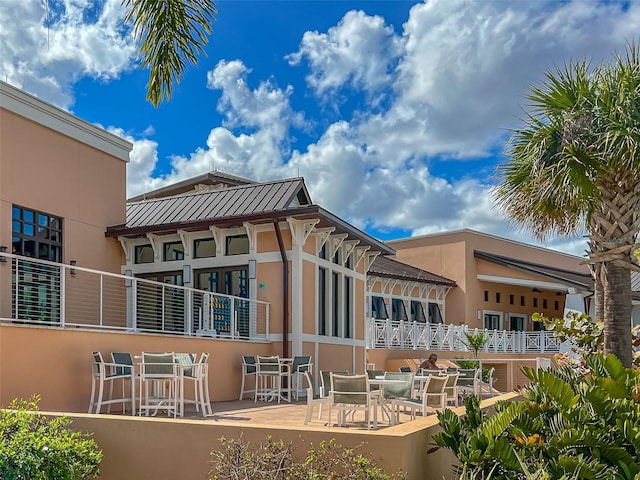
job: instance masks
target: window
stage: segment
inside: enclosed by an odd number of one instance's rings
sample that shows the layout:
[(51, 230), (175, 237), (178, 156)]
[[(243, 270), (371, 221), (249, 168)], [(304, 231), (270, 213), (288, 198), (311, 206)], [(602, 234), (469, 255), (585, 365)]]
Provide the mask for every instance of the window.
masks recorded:
[(204, 239), (198, 239), (194, 240), (194, 258), (207, 258), (216, 256), (216, 243), (214, 238), (208, 238)]
[(548, 304), (547, 299), (543, 299), (543, 309), (547, 309)]
[(375, 319), (388, 319), (388, 314), (384, 300), (382, 297), (372, 296), (372, 317)]
[(436, 303), (428, 303), (428, 317), (429, 323), (439, 324), (443, 324), (443, 319), (441, 313), (440, 306)]
[(520, 332), (525, 330), (525, 318), (527, 317), (521, 316), (512, 315), (509, 320), (510, 324), (510, 330), (512, 331), (516, 331)]
[(336, 272), (332, 272), (332, 290), (333, 294), (332, 305), (332, 335), (336, 337), (340, 335), (339, 325), (340, 319), (340, 307), (339, 309), (340, 301), (340, 287), (339, 274)]
[(521, 306), (525, 306), (525, 298), (524, 296), (520, 296), (520, 304)]
[(135, 246), (134, 262), (135, 264), (154, 263), (154, 252), (152, 247), (149, 243), (144, 245), (139, 245)]
[(344, 338), (352, 338), (352, 334), (353, 326), (352, 328), (353, 318), (352, 293), (353, 277), (344, 276)]
[(417, 322), (426, 323), (426, 319), (423, 308), (422, 303), (418, 301), (412, 300), (410, 306), (411, 310), (412, 320)]
[(408, 319), (405, 306), (403, 300), (395, 298), (392, 301), (392, 320), (397, 321), (405, 321)]
[(318, 257), (322, 259), (326, 259), (327, 254), (326, 249), (326, 244), (327, 243), (323, 244), (318, 254)]
[(501, 297), (500, 292), (496, 292), (496, 303), (500, 303), (501, 301)]
[(340, 248), (337, 248), (335, 252), (332, 260), (334, 264), (340, 264), (340, 256), (341, 258), (340, 252)]
[(556, 312), (559, 308), (559, 303), (556, 299), (554, 302), (554, 309)]
[(484, 328), (487, 329), (492, 330), (496, 330), (500, 329), (500, 315), (496, 314), (485, 313), (484, 316)]
[(62, 262), (62, 219), (40, 212), (16, 206), (12, 207), (12, 253), (56, 262)]
[(163, 261), (167, 261), (184, 260), (184, 247), (181, 241), (176, 242), (168, 242), (163, 244)]
[[(195, 283), (195, 288), (215, 293), (219, 293), (244, 298), (249, 298), (248, 283), (248, 266), (202, 269), (196, 270), (194, 275)], [(217, 332), (227, 334), (231, 332), (231, 304), (228, 297), (210, 296), (211, 307), (210, 314), (214, 316), (213, 325)], [(234, 300), (233, 305), (233, 314), (235, 314), (237, 331), (240, 336), (249, 337), (250, 312), (249, 302)], [(195, 326), (196, 331), (200, 326)]]
[(509, 296), (509, 302), (512, 306), (514, 303), (514, 296), (515, 295), (511, 294)]
[(245, 234), (243, 235), (230, 236), (226, 237), (226, 252), (225, 254), (229, 256), (233, 255), (248, 254), (249, 252), (249, 241), (248, 236)]
[(533, 298), (533, 308), (537, 308), (538, 306), (538, 300), (537, 298)]
[(484, 301), (487, 302), (489, 301), (489, 292), (485, 290), (484, 293)]
[[(137, 321), (137, 327), (143, 330), (152, 331), (162, 331), (185, 332), (185, 313), (184, 290), (170, 287), (163, 288), (144, 282), (139, 282), (136, 289)], [(148, 274), (139, 275), (139, 277), (171, 285), (183, 286), (182, 272), (159, 272)]]
[(327, 270), (324, 268), (319, 268), (318, 289), (318, 335), (327, 335), (327, 311), (326, 307), (327, 299)]

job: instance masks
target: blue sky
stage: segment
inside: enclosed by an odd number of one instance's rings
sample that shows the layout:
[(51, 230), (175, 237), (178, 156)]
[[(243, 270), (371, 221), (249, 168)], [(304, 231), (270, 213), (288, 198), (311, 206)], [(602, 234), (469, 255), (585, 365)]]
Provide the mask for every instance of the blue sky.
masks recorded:
[[(640, 6), (637, 2), (587, 1), (463, 1), (459, 0), (399, 1), (263, 1), (223, 0), (218, 3), (219, 12), (206, 53), (175, 88), (172, 99), (155, 109), (144, 100), (148, 72), (136, 68), (135, 44), (122, 22), (124, 13), (119, 0), (48, 0), (48, 19), (44, 0), (0, 0), (0, 78), (134, 142), (128, 173), (128, 194), (133, 195), (215, 169), (261, 181), (303, 175), (314, 201), (380, 239), (389, 239), (466, 228), (533, 243), (531, 232), (521, 232), (509, 225), (492, 203), (491, 191), (509, 130), (519, 124), (529, 86), (540, 81), (545, 70), (569, 60), (587, 57), (596, 62), (607, 60), (640, 32)], [(581, 255), (586, 247), (583, 238), (551, 239), (542, 245)]]

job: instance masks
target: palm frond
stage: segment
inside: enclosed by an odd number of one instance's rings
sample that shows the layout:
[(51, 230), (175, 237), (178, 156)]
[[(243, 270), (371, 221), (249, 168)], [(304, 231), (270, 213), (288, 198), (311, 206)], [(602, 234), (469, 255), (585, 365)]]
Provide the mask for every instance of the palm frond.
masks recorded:
[(141, 66), (150, 68), (150, 75), (147, 87), (147, 99), (156, 107), (165, 99), (170, 99), (174, 84), (179, 82), (189, 64), (196, 64), (198, 55), (205, 54), (204, 49), (208, 42), (208, 36), (213, 31), (211, 26), (217, 13), (214, 0), (122, 0), (123, 6), (129, 10), (124, 22), (133, 22), (133, 35), (140, 44)]

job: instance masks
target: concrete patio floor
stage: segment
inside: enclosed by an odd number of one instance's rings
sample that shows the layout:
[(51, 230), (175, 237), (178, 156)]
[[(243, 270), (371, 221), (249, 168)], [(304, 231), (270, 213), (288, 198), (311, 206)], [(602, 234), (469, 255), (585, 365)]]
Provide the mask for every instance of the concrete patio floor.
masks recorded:
[[(283, 402), (279, 403), (273, 402), (255, 401), (247, 399), (242, 401), (212, 402), (213, 415), (206, 417), (195, 411), (194, 405), (185, 405), (185, 418), (211, 421), (216, 422), (235, 422), (266, 425), (293, 426), (303, 426), (307, 408), (305, 399), (293, 403)], [(319, 407), (316, 405), (311, 419), (307, 426), (314, 427), (328, 428), (328, 406), (323, 406), (321, 418), (317, 419)], [(349, 423), (347, 428), (367, 430), (363, 412), (357, 412), (354, 423)], [(378, 429), (387, 428), (391, 426), (387, 417), (383, 415), (379, 408), (378, 413)], [(405, 423), (411, 420), (410, 415), (400, 411), (400, 423)], [(333, 428), (344, 428), (336, 426), (336, 412), (334, 411), (332, 418)]]

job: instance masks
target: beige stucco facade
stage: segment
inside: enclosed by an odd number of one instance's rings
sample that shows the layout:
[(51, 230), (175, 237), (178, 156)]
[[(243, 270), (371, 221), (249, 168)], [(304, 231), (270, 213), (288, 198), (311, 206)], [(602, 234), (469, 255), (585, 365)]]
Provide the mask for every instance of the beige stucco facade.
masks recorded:
[(473, 253), (478, 251), (555, 267), (575, 272), (589, 273), (588, 267), (577, 257), (469, 230), (453, 232), (416, 237), (388, 242), (396, 251), (396, 258), (401, 261), (456, 281), (457, 286), (448, 293), (446, 300), (446, 323), (461, 325), (465, 324), (473, 328), (483, 328), (486, 313), (499, 315), (502, 329), (510, 330), (509, 318), (525, 316), (525, 330), (533, 330), (533, 325), (529, 318), (535, 311), (550, 316), (563, 317), (568, 294), (586, 299), (591, 293), (586, 289), (581, 291), (561, 281), (510, 268), (477, 258)]
[[(79, 264), (96, 269), (118, 272), (123, 260), (122, 252), (117, 242), (103, 237), (108, 225), (124, 221), (126, 193), (126, 166), (132, 144), (0, 81), (0, 245), (5, 246), (8, 253), (12, 253), (12, 208), (16, 206), (57, 217), (62, 218), (62, 262), (67, 263), (74, 260)], [(11, 317), (11, 302), (6, 296), (11, 280), (10, 268), (1, 268), (0, 273), (0, 317)]]

